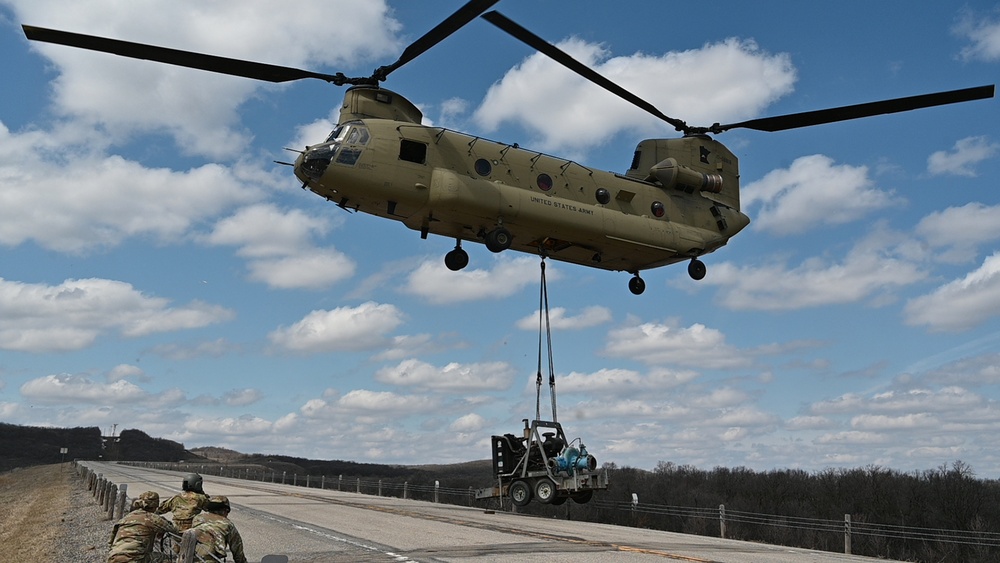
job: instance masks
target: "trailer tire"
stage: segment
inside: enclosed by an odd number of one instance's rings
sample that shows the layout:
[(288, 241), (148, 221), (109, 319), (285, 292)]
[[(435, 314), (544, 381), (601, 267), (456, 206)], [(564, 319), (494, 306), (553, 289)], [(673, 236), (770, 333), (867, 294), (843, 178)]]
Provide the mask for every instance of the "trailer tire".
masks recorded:
[(555, 484), (552, 480), (546, 477), (541, 477), (535, 484), (534, 490), (535, 496), (540, 503), (547, 504), (551, 504), (557, 495), (557, 492)]
[(521, 507), (528, 505), (530, 503), (532, 495), (531, 487), (524, 481), (519, 480), (511, 483), (509, 490), (509, 495), (513, 504), (516, 506)]
[(593, 490), (587, 490), (572, 494), (571, 497), (576, 503), (581, 504), (585, 504), (591, 500), (593, 496), (594, 492)]

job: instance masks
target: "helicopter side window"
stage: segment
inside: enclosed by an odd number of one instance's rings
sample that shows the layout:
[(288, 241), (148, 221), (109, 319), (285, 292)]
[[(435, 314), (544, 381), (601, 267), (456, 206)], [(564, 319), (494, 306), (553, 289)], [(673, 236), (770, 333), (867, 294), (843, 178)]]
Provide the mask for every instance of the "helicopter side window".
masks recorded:
[(420, 164), (424, 164), (426, 160), (427, 145), (423, 143), (418, 142), (405, 139), (401, 139), (400, 148), (399, 159)]
[(543, 191), (549, 191), (553, 185), (553, 180), (548, 174), (542, 173), (537, 176), (536, 181), (536, 186)]

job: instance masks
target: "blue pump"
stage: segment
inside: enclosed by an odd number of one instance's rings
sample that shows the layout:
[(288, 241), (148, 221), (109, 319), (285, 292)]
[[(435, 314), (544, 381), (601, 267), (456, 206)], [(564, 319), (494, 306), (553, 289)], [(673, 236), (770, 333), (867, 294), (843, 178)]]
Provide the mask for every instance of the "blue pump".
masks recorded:
[(570, 446), (564, 450), (562, 454), (553, 459), (554, 466), (557, 471), (562, 471), (591, 470), (596, 469), (596, 459), (587, 452), (585, 445), (581, 443), (579, 449), (573, 446)]

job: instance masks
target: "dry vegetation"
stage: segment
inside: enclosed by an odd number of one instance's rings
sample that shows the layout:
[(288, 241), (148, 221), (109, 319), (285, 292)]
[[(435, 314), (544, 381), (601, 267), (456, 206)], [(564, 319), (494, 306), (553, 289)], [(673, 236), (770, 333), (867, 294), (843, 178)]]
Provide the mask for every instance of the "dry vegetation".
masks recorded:
[(68, 464), (55, 464), (15, 470), (0, 475), (0, 531), (0, 552), (7, 561), (55, 561), (62, 532), (61, 522), (69, 507), (71, 470)]

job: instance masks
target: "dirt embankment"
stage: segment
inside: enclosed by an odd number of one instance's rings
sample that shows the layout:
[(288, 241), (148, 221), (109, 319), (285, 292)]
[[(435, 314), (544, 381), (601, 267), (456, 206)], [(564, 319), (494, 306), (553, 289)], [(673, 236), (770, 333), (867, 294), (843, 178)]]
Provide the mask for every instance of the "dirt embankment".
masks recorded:
[(83, 485), (81, 480), (68, 463), (17, 469), (0, 475), (0, 528), (0, 559), (7, 561), (48, 561), (66, 563), (87, 563), (104, 561), (106, 556), (106, 539), (112, 524), (102, 519), (101, 511)]

